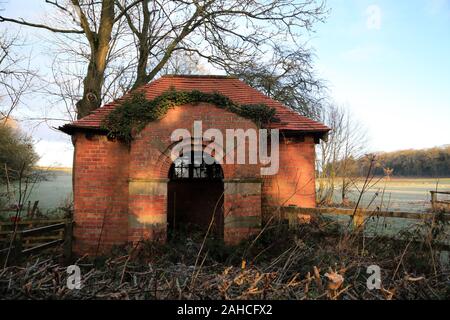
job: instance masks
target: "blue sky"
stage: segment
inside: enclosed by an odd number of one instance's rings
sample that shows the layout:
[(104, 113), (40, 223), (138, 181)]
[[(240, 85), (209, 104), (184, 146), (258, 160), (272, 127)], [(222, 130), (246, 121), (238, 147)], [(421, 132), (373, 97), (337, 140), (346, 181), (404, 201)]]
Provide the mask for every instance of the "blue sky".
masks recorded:
[(322, 77), (327, 80), (333, 96), (337, 102), (350, 108), (357, 119), (361, 120), (368, 129), (369, 149), (373, 151), (387, 151), (399, 149), (431, 147), (450, 143), (450, 0), (400, 0), (376, 1), (354, 0), (328, 0), (328, 5), (331, 9), (330, 15), (326, 23), (319, 25), (311, 42), (317, 53), (317, 67)]
[[(450, 0), (395, 0), (377, 1), (355, 0), (327, 0), (330, 13), (326, 23), (316, 25), (316, 31), (309, 42), (315, 49), (317, 73), (327, 82), (332, 97), (340, 104), (350, 108), (356, 119), (362, 122), (367, 129), (368, 151), (388, 151), (402, 149), (431, 147), (450, 143)], [(42, 157), (40, 164), (70, 166), (72, 159), (72, 150), (70, 140), (66, 135), (49, 130), (45, 125), (33, 131), (39, 142), (37, 148)], [(36, 21), (42, 21), (44, 4), (39, 0), (11, 0), (5, 6), (3, 14), (8, 16), (30, 18)], [(45, 64), (45, 59), (41, 56), (44, 49), (39, 44), (38, 38), (34, 38), (34, 63)], [(30, 32), (29, 28), (21, 30)]]

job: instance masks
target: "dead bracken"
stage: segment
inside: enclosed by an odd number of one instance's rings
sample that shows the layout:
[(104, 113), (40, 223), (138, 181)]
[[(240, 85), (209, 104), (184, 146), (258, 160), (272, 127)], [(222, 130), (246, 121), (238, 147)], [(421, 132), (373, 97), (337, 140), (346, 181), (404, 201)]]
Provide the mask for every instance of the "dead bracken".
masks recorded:
[[(439, 261), (439, 247), (424, 237), (421, 242), (414, 230), (409, 231), (417, 236), (409, 236), (405, 233), (405, 239), (365, 238), (358, 232), (347, 232), (331, 220), (319, 218), (306, 225), (299, 225), (294, 231), (282, 223), (270, 223), (255, 241), (249, 241), (232, 248), (224, 246), (217, 240), (207, 239), (205, 245), (201, 247), (201, 238), (178, 238), (167, 244), (157, 244), (153, 242), (142, 242), (137, 245), (117, 247), (109, 257), (88, 258), (83, 256), (73, 262), (81, 268), (81, 280), (82, 286), (80, 290), (69, 290), (66, 285), (68, 275), (65, 265), (60, 264), (57, 256), (42, 255), (29, 259), (26, 264), (7, 267), (0, 272), (0, 298), (5, 299), (294, 299), (298, 300), (309, 299), (450, 299), (450, 269)], [(366, 283), (368, 277), (367, 268), (371, 265), (378, 265), (381, 270), (381, 288), (369, 290)]]

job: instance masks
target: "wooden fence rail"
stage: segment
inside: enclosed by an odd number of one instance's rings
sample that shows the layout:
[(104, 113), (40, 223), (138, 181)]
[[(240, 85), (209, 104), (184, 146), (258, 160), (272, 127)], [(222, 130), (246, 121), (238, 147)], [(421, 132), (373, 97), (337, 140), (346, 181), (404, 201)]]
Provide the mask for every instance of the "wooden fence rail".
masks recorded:
[(431, 203), (433, 211), (437, 211), (448, 212), (450, 213), (450, 200), (444, 200), (438, 199), (438, 194), (445, 195), (450, 195), (450, 191), (430, 191), (431, 197)]
[[(355, 209), (339, 208), (311, 208), (289, 207), (284, 207), (282, 210), (282, 215), (288, 220), (290, 225), (294, 225), (301, 221), (303, 216), (308, 216), (316, 214), (328, 214), (333, 215), (354, 216), (353, 223), (355, 226), (359, 226), (364, 223), (365, 219), (373, 216), (378, 217), (412, 219), (430, 219), (434, 217), (434, 213), (419, 213), (413, 212), (391, 211), (376, 211), (361, 209), (353, 210)], [(440, 217), (445, 221), (450, 221), (450, 214), (444, 214)]]
[[(71, 259), (72, 249), (72, 236), (73, 220), (60, 219), (57, 220), (18, 221), (15, 225), (13, 222), (4, 222), (0, 223), (0, 234), (4, 248), (0, 250), (0, 258), (4, 258), (8, 255), (8, 260), (13, 261), (17, 261), (27, 255), (36, 253), (42, 250), (63, 244), (63, 255), (65, 260), (68, 261)], [(24, 226), (35, 226), (42, 225), (37, 227), (32, 227), (28, 229), (23, 229)], [(14, 232), (14, 227), (18, 228)], [(3, 229), (13, 229), (5, 231)]]
[[(360, 230), (364, 230), (367, 219), (373, 217), (396, 218), (429, 221), (435, 218), (438, 213), (439, 215), (439, 219), (448, 222), (450, 221), (450, 214), (441, 212), (437, 213), (430, 212), (428, 213), (404, 212), (396, 211), (374, 211), (362, 209), (354, 210), (355, 209), (337, 208), (310, 208), (288, 207), (283, 207), (281, 210), (281, 217), (289, 222), (289, 228), (294, 228), (301, 224), (308, 223), (313, 216), (319, 214), (323, 214), (341, 216), (353, 216), (352, 222), (354, 227), (360, 228)], [(450, 251), (450, 239), (436, 241), (435, 245), (445, 252)], [(394, 235), (386, 235), (390, 237)]]

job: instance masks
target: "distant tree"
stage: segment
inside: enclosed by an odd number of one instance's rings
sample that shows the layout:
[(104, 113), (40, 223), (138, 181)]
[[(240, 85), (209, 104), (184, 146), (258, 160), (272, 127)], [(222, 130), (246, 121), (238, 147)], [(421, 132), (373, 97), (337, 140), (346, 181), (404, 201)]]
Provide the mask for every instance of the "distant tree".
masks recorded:
[[(377, 153), (378, 164), (374, 173), (380, 176), (386, 174), (386, 170), (391, 170), (390, 176), (434, 177), (450, 177), (450, 146), (445, 146), (441, 147), (418, 150), (403, 150), (385, 153)], [(364, 169), (365, 164), (361, 162), (359, 165)]]
[(30, 172), (38, 159), (37, 155), (33, 148), (33, 144), (31, 138), (23, 134), (17, 128), (13, 128), (4, 121), (0, 123), (0, 180), (2, 184), (6, 184), (8, 180), (12, 181), (18, 179), (21, 174), (23, 176)]
[(13, 181), (30, 171), (38, 158), (34, 150), (31, 138), (22, 133), (19, 129), (17, 122), (13, 119), (13, 115), (23, 102), (24, 96), (33, 92), (35, 88), (36, 73), (30, 67), (30, 61), (29, 57), (20, 54), (20, 49), (23, 45), (24, 41), (18, 33), (13, 34), (3, 30), (0, 34), (0, 184), (5, 183), (9, 180)]
[(352, 186), (360, 176), (360, 168), (358, 160), (364, 155), (367, 141), (365, 131), (361, 124), (352, 118), (348, 109), (334, 105), (330, 105), (321, 112), (321, 120), (332, 129), (329, 134), (327, 139), (321, 141), (318, 147), (318, 169), (319, 185), (317, 195), (317, 199), (319, 203), (328, 204), (334, 202), (334, 196), (339, 189), (340, 193), (341, 202), (345, 204), (348, 200), (348, 193)]

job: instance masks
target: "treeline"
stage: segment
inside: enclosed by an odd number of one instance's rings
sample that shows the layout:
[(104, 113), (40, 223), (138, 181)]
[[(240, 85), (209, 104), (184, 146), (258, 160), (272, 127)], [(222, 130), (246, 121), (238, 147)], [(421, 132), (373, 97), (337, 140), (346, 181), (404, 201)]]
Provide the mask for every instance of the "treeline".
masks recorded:
[[(450, 177), (450, 145), (445, 146), (419, 150), (404, 150), (377, 154), (376, 161), (373, 171), (376, 175), (405, 176), (406, 177)], [(369, 165), (369, 160), (362, 158), (359, 161), (359, 167), (362, 172), (361, 173), (367, 172)]]

